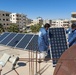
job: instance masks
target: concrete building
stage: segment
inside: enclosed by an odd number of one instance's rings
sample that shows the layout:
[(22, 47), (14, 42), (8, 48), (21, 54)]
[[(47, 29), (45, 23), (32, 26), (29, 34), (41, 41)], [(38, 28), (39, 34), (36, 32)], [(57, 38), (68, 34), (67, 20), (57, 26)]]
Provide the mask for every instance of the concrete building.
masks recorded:
[(32, 19), (26, 18), (26, 26), (30, 25), (33, 21)]
[(63, 22), (63, 27), (67, 28), (70, 27), (70, 20), (66, 19), (64, 19)]
[(56, 20), (52, 20), (52, 27), (63, 27), (68, 28), (69, 26), (70, 21), (66, 19), (60, 19)]
[(76, 12), (72, 12), (71, 15), (71, 23), (76, 23)]
[(53, 20), (48, 19), (44, 19), (46, 20), (43, 20), (43, 24), (48, 23), (51, 25), (52, 21)]
[(16, 23), (19, 27), (19, 30), (22, 31), (25, 29), (26, 23), (26, 15), (17, 13), (14, 13), (10, 14), (10, 20), (12, 23)]
[(43, 19), (41, 17), (37, 17), (37, 19), (33, 19), (32, 23), (30, 24), (32, 25), (39, 24), (43, 25)]
[(11, 22), (10, 21), (10, 16), (11, 12), (1, 11), (0, 12), (0, 22), (3, 26), (5, 30), (6, 30), (8, 26), (9, 26)]
[(30, 26), (33, 24), (31, 24), (33, 20), (28, 18), (26, 20), (26, 31), (28, 32), (32, 31), (30, 29)]

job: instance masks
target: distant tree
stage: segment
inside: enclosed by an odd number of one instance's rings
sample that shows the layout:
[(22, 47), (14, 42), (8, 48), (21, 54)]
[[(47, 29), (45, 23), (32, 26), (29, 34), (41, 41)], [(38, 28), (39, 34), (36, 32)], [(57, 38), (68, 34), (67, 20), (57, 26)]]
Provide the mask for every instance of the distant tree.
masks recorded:
[(17, 24), (13, 23), (11, 24), (10, 25), (7, 29), (8, 32), (14, 32), (18, 33), (19, 32), (19, 28)]
[(30, 28), (32, 32), (37, 33), (41, 27), (41, 25), (39, 24), (35, 24), (37, 25), (32, 25)]
[(4, 29), (2, 24), (0, 22), (0, 33), (4, 32)]

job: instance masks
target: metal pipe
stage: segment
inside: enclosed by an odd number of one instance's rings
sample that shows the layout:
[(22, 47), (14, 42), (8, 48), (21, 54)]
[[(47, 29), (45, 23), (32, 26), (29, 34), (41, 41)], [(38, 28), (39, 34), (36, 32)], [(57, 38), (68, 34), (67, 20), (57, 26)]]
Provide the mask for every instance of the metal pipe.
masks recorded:
[(14, 68), (14, 72), (15, 71), (17, 75), (19, 75), (19, 74)]
[(36, 73), (34, 74), (37, 74), (37, 49), (36, 52)]
[[(19, 61), (29, 61), (30, 63), (29, 58), (19, 58)], [(68, 59), (64, 58), (66, 59), (60, 59), (61, 60), (65, 60), (69, 61), (76, 60), (76, 59)], [(52, 59), (49, 60), (60, 60), (58, 59), (60, 58), (56, 58)], [(34, 60), (36, 60), (36, 58), (31, 59)], [(37, 59), (38, 61), (40, 60), (38, 59)], [(50, 58), (45, 58), (48, 59)], [(41, 61), (43, 60), (42, 58)], [(35, 62), (37, 61), (32, 61)]]
[[(29, 75), (30, 75), (30, 61), (29, 63)], [(29, 51), (29, 62), (30, 60), (30, 49)]]
[(30, 61), (31, 65), (31, 75), (32, 75), (32, 50), (31, 53), (31, 63)]
[(33, 63), (34, 59), (34, 51), (33, 53), (33, 62), (32, 60), (33, 64), (32, 63), (33, 67), (33, 75), (34, 75), (34, 61)]
[(0, 75), (1, 75), (1, 71), (0, 70)]
[(39, 57), (39, 75), (40, 73), (40, 67), (41, 59)]

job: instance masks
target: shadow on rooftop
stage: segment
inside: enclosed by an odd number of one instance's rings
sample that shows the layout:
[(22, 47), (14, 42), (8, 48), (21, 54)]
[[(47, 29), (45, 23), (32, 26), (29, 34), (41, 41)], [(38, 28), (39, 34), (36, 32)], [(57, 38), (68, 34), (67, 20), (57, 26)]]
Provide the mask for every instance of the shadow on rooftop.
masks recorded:
[(26, 66), (26, 63), (22, 62), (18, 62), (17, 65), (20, 66)]

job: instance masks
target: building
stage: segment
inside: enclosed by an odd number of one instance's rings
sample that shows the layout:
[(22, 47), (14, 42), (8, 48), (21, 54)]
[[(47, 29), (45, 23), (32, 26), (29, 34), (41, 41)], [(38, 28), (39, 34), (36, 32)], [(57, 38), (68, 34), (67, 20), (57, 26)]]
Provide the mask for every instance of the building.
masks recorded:
[(50, 26), (55, 27), (63, 27), (68, 28), (69, 26), (70, 21), (66, 19), (60, 19), (56, 20), (52, 20), (52, 25)]
[(26, 23), (26, 15), (17, 13), (11, 13), (10, 16), (10, 20), (12, 23), (16, 23), (19, 27), (19, 30), (22, 31), (25, 29)]
[(63, 27), (67, 28), (70, 27), (70, 20), (64, 19), (63, 22)]
[(31, 32), (30, 27), (33, 20), (28, 18), (26, 20), (26, 30), (27, 32)]
[(2, 24), (4, 29), (5, 30), (6, 30), (8, 26), (9, 26), (11, 22), (10, 21), (10, 16), (11, 12), (1, 11), (0, 12), (0, 24)]
[(31, 24), (33, 20), (28, 18), (26, 18), (26, 26)]
[(43, 20), (43, 24), (48, 23), (51, 25), (52, 21), (53, 20), (48, 19), (44, 19), (46, 20)]
[(71, 23), (76, 23), (76, 12), (72, 12), (71, 15)]
[(43, 25), (43, 19), (41, 17), (37, 17), (35, 20), (34, 18), (31, 24), (32, 25), (38, 24)]

